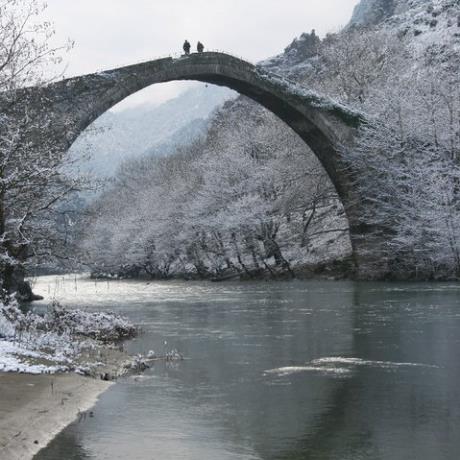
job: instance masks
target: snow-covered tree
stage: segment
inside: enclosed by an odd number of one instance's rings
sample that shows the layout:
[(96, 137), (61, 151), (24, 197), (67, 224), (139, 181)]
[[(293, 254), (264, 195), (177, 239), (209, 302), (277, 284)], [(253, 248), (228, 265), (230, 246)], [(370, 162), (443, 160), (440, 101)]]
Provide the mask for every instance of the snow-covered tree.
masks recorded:
[(460, 88), (457, 78), (445, 72), (434, 73), (430, 70), (415, 74), (404, 86), (400, 84), (397, 91), (388, 89), (382, 110), (370, 124), (362, 129), (356, 147), (350, 154), (360, 173), (356, 186), (361, 188), (363, 195), (373, 202), (368, 215), (362, 218), (382, 231), (389, 230), (386, 236), (388, 252), (393, 260), (392, 270), (396, 276), (460, 276), (459, 256), (460, 246), (460, 163), (459, 120), (460, 106)]
[[(326, 240), (340, 238), (347, 249), (346, 222), (332, 187), (316, 159), (299, 138), (271, 114), (243, 98), (215, 116), (206, 139), (179, 150), (173, 155), (160, 158), (147, 157), (128, 163), (121, 168), (113, 185), (95, 204), (91, 221), (87, 228), (84, 248), (95, 270), (125, 274), (142, 272), (154, 277), (165, 277), (180, 273), (207, 277), (236, 272), (248, 277), (261, 270), (292, 273), (315, 253), (311, 248), (324, 245)], [(249, 116), (244, 122), (238, 114), (244, 109)]]
[[(77, 188), (77, 182), (65, 175), (64, 166), (65, 153), (56, 148), (51, 140), (38, 148), (28, 141), (29, 134), (34, 130), (40, 129), (48, 121), (42, 119), (38, 120), (26, 115), (23, 119), (10, 119), (4, 112), (0, 117), (0, 276), (3, 288), (9, 291), (19, 290), (26, 298), (30, 293), (27, 286), (23, 281), (25, 262), (32, 256), (48, 255), (55, 240), (50, 234), (56, 235), (56, 208), (62, 200)], [(41, 14), (45, 6), (37, 0), (1, 0), (0, 5), (0, 91), (3, 103), (7, 101), (10, 107), (14, 107), (17, 90), (25, 86), (45, 84), (51, 77), (51, 70), (62, 61), (59, 54), (65, 48), (53, 48), (48, 44), (53, 32), (52, 25), (41, 19)]]

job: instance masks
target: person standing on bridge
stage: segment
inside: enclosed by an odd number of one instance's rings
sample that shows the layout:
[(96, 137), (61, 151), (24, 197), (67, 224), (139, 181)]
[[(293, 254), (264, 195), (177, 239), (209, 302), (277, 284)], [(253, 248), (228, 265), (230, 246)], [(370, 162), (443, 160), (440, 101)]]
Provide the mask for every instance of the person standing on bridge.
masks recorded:
[(186, 39), (183, 45), (183, 49), (186, 55), (189, 55), (190, 53), (191, 46), (189, 42), (188, 43), (188, 39), (187, 41)]
[(197, 49), (198, 53), (202, 53), (204, 50), (204, 46), (199, 40), (197, 44)]

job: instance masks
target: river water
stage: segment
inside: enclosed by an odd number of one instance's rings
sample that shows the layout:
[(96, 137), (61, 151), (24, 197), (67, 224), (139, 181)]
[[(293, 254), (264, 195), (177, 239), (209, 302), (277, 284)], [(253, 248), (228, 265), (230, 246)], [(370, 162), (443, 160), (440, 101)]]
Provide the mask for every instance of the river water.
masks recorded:
[(121, 459), (126, 460), (157, 459), (224, 460), (228, 459), (429, 460), (460, 458), (460, 284), (400, 284), (310, 281), (241, 283), (94, 281), (70, 277), (42, 277), (36, 282), (36, 291), (67, 306), (94, 310), (109, 309), (123, 314), (142, 327), (142, 335), (127, 344), (127, 349), (133, 353), (176, 348), (186, 357), (181, 363), (158, 363), (142, 375), (123, 378), (103, 395), (94, 409), (94, 415), (71, 425), (37, 456), (37, 460)]

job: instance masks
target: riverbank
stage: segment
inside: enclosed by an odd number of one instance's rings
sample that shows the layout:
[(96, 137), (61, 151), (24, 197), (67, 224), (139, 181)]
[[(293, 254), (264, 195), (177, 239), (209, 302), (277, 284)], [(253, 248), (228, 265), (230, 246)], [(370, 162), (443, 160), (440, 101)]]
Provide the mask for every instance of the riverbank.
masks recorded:
[(39, 315), (29, 311), (25, 313), (14, 298), (5, 298), (0, 304), (0, 459), (11, 460), (28, 460), (51, 441), (61, 430), (92, 407), (100, 395), (111, 385), (111, 381), (124, 374), (136, 366), (136, 359), (124, 352), (120, 341), (134, 336), (138, 331), (130, 322), (116, 314), (108, 312), (87, 312), (79, 310), (68, 310), (55, 303), (48, 307), (46, 313)]
[(168, 280), (183, 281), (211, 281), (215, 282), (234, 281), (282, 281), (294, 279), (303, 280), (340, 280), (353, 279), (356, 274), (354, 262), (350, 256), (345, 258), (326, 260), (321, 262), (305, 264), (294, 264), (268, 265), (255, 267), (248, 265), (238, 269), (234, 266), (217, 272), (205, 268), (199, 272), (195, 270), (185, 272), (161, 273), (148, 273), (138, 267), (124, 267), (118, 271), (105, 272), (93, 270), (89, 275), (92, 280), (126, 280), (149, 281), (164, 281)]
[(82, 375), (99, 376), (109, 374), (104, 368), (114, 368), (116, 373), (121, 361), (128, 361), (128, 356), (122, 353), (121, 341), (134, 337), (137, 333), (137, 328), (126, 319), (111, 312), (88, 312), (80, 310), (68, 310), (56, 303), (49, 306), (44, 314), (39, 315), (30, 311), (24, 313), (15, 299), (6, 299), (4, 303), (0, 303), (0, 371), (36, 374), (51, 374), (65, 372), (75, 372)]
[(91, 409), (101, 394), (114, 383), (74, 374), (38, 375), (7, 373), (0, 373), (0, 459), (11, 460), (30, 460), (60, 432), (68, 425), (80, 417), (90, 416), (87, 411)]
[(67, 310), (55, 306), (43, 317), (32, 314), (24, 315), (14, 304), (0, 308), (1, 329), (0, 340), (0, 460), (31, 460), (38, 451), (44, 447), (64, 428), (78, 418), (87, 416), (86, 412), (94, 405), (101, 394), (112, 385), (113, 381), (131, 370), (135, 370), (138, 362), (115, 343), (134, 335), (134, 326), (116, 315), (105, 313), (91, 314), (74, 310)]

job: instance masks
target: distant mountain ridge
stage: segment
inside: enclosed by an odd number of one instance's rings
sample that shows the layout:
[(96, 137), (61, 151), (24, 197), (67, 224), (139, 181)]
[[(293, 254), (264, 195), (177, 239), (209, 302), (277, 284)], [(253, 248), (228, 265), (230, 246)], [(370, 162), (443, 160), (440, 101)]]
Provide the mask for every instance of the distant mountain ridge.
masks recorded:
[(177, 97), (158, 106), (147, 104), (117, 112), (109, 110), (98, 119), (75, 143), (71, 149), (71, 154), (76, 158), (84, 158), (86, 153), (92, 157), (88, 160), (82, 160), (79, 165), (84, 172), (90, 172), (98, 177), (112, 177), (121, 163), (132, 158), (138, 157), (146, 153), (157, 154), (167, 154), (176, 146), (191, 142), (205, 132), (206, 120), (214, 110), (228, 100), (235, 96), (234, 92), (228, 89), (211, 85), (203, 85), (195, 89), (191, 89)]

